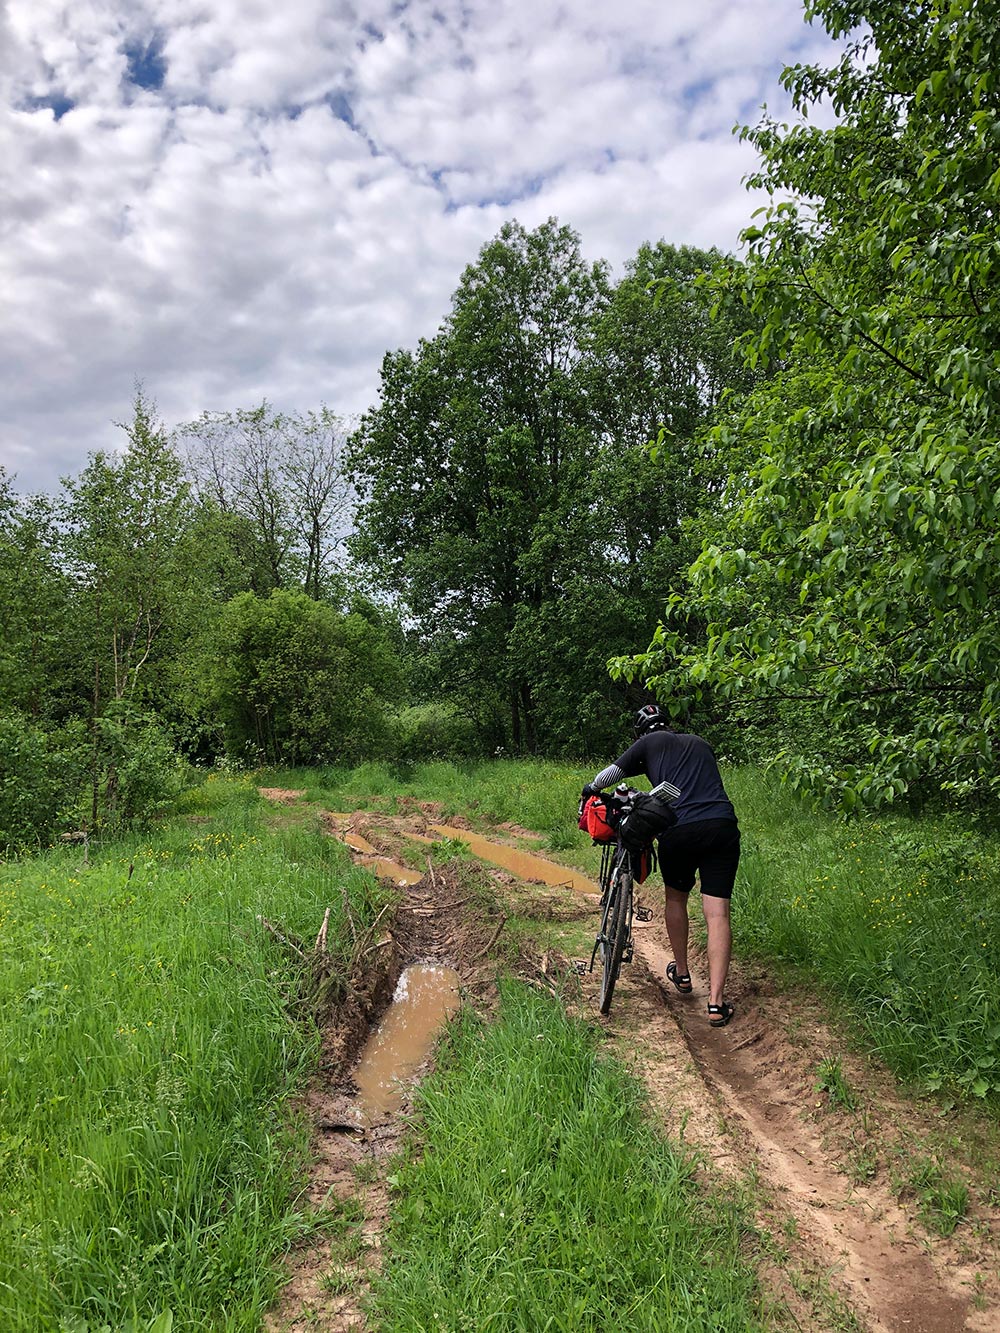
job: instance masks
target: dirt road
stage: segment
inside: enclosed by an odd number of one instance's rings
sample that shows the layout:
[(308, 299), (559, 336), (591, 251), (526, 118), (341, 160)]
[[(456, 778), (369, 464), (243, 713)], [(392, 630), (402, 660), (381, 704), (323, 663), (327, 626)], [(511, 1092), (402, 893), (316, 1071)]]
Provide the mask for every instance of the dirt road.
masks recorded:
[[(711, 1172), (742, 1186), (753, 1180), (760, 1226), (773, 1238), (766, 1279), (779, 1291), (800, 1329), (858, 1329), (876, 1333), (994, 1333), (1000, 1326), (1000, 1220), (996, 1209), (973, 1188), (968, 1214), (952, 1236), (942, 1237), (920, 1219), (918, 1195), (906, 1185), (908, 1162), (939, 1159), (946, 1146), (939, 1115), (906, 1102), (886, 1073), (846, 1049), (811, 996), (781, 990), (761, 969), (736, 966), (730, 991), (738, 1017), (722, 1031), (707, 1026), (701, 958), (692, 954), (695, 993), (682, 998), (663, 979), (670, 956), (662, 921), (635, 925), (636, 957), (624, 970), (608, 1020), (597, 1018), (596, 976), (580, 975), (571, 949), (562, 957), (551, 946), (553, 922), (562, 924), (567, 944), (579, 947), (596, 930), (596, 895), (568, 870), (547, 877), (563, 883), (529, 884), (511, 872), (511, 850), (526, 845), (525, 831), (504, 828), (493, 834), (504, 867), (488, 871), (500, 900), (520, 919), (536, 919), (547, 943), (532, 948), (522, 931), (514, 968), (532, 984), (568, 995), (570, 1006), (603, 1026), (608, 1041), (645, 1081), (653, 1112), (668, 1134), (698, 1148)], [(463, 884), (428, 860), (419, 882), (399, 886), (404, 899), (391, 930), (392, 947), (380, 950), (381, 983), (366, 977), (366, 1001), (346, 1026), (342, 1017), (327, 1035), (323, 1075), (311, 1092), (308, 1108), (316, 1127), (312, 1198), (360, 1199), (366, 1213), (367, 1262), (377, 1262), (378, 1239), (387, 1204), (379, 1167), (399, 1137), (398, 1119), (358, 1131), (350, 1064), (404, 965), (419, 958), (454, 967), (471, 1002), (490, 1006), (500, 930), (471, 908)], [(359, 1268), (343, 1272), (341, 1283), (329, 1281), (329, 1247), (296, 1255), (292, 1279), (270, 1329), (364, 1329), (357, 1297)], [(361, 855), (389, 860), (414, 839), (435, 840), (437, 811), (428, 806), (405, 818), (329, 816), (329, 830), (340, 838), (350, 832)], [(833, 1058), (857, 1096), (855, 1109), (835, 1106), (827, 1092), (817, 1089), (817, 1068)], [(659, 910), (655, 890), (644, 899)]]

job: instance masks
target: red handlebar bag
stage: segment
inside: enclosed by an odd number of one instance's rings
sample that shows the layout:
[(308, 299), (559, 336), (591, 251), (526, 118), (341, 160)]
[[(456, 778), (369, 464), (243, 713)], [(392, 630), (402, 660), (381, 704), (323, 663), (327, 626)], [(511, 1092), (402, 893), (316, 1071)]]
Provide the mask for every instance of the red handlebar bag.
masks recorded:
[(586, 801), (579, 822), (580, 829), (590, 834), (594, 842), (599, 844), (612, 843), (616, 841), (616, 833), (607, 820), (607, 807), (605, 801), (597, 796), (589, 796)]

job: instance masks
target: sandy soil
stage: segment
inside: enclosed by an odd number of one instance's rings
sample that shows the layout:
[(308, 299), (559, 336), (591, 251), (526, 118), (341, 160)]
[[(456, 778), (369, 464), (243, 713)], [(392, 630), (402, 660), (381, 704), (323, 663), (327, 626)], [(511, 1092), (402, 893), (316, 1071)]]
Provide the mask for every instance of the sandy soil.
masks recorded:
[[(597, 1018), (597, 976), (580, 974), (575, 1005), (605, 1028), (607, 1039), (646, 1082), (654, 1113), (668, 1133), (700, 1151), (708, 1174), (741, 1182), (755, 1179), (759, 1226), (774, 1239), (764, 1275), (790, 1310), (793, 1324), (804, 1330), (861, 1329), (873, 1333), (987, 1333), (1000, 1329), (1000, 1213), (972, 1190), (968, 1214), (952, 1237), (940, 1238), (919, 1220), (917, 1201), (900, 1185), (908, 1157), (938, 1150), (943, 1139), (940, 1117), (899, 1097), (891, 1077), (844, 1047), (811, 996), (782, 992), (761, 969), (734, 968), (730, 990), (738, 1015), (725, 1030), (707, 1025), (701, 960), (693, 953), (694, 995), (682, 998), (663, 978), (670, 956), (662, 921), (635, 925), (635, 958), (624, 967), (608, 1020)], [(309, 1242), (290, 1256), (288, 1285), (267, 1326), (274, 1333), (310, 1328), (335, 1332), (366, 1328), (358, 1297), (366, 1268), (377, 1263), (379, 1236), (388, 1208), (383, 1166), (399, 1142), (401, 1116), (366, 1131), (358, 1130), (350, 1109), (356, 1092), (349, 1073), (361, 1043), (389, 999), (401, 969), (414, 960), (440, 962), (458, 971), (466, 998), (482, 1010), (494, 1003), (495, 950), (505, 943), (453, 874), (429, 865), (418, 884), (401, 887), (402, 905), (382, 940), (360, 961), (348, 1002), (330, 1016), (319, 1074), (302, 1105), (313, 1127), (313, 1162), (307, 1196), (313, 1207), (337, 1207), (337, 1200), (357, 1200), (364, 1208), (366, 1251), (345, 1265), (332, 1262), (330, 1241)], [(596, 930), (596, 900), (568, 887), (536, 886), (527, 892), (506, 870), (488, 872), (500, 899), (517, 892), (517, 911), (547, 923), (591, 916)], [(439, 809), (414, 803), (402, 817), (328, 815), (330, 833), (354, 831), (388, 857), (440, 818)], [(552, 989), (580, 963), (525, 945), (503, 960), (532, 984)], [(817, 1086), (817, 1064), (835, 1055), (861, 1103), (856, 1111), (837, 1109)], [(509, 845), (527, 834), (506, 826), (495, 831), (496, 842)]]

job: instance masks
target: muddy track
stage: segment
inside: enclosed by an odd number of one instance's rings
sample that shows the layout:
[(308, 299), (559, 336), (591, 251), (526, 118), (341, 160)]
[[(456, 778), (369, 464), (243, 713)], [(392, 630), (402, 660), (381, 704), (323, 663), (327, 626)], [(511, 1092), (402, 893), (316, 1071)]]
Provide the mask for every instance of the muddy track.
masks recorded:
[[(910, 1209), (902, 1207), (887, 1181), (855, 1185), (846, 1173), (844, 1147), (851, 1137), (816, 1089), (816, 1065), (833, 1051), (848, 1059), (820, 1016), (803, 1009), (801, 999), (763, 994), (761, 980), (735, 972), (731, 992), (738, 1006), (738, 1018), (725, 1030), (710, 1029), (698, 985), (690, 998), (667, 993), (669, 983), (659, 981), (671, 956), (662, 926), (636, 927), (635, 976), (619, 998), (613, 1024), (626, 1026), (631, 1042), (649, 1052), (643, 1059), (645, 1080), (668, 1125), (676, 1122), (678, 1110), (699, 1113), (689, 1135), (722, 1170), (752, 1166), (789, 1234), (790, 1264), (825, 1274), (862, 1327), (875, 1333), (955, 1333), (959, 1330), (996, 1330), (1000, 1325), (996, 1286), (997, 1218), (978, 1218), (985, 1249), (979, 1267), (960, 1256), (960, 1243), (933, 1243)], [(993, 1269), (991, 1309), (973, 1309), (978, 1273)], [(686, 1058), (683, 1079), (664, 1082), (663, 1056), (675, 1066), (679, 1049)], [(785, 1031), (790, 1009), (808, 1026), (795, 1046)], [(859, 1068), (857, 1080), (872, 1076)]]
[[(757, 1180), (758, 1222), (773, 1238), (774, 1261), (764, 1269), (800, 1328), (818, 1331), (855, 1327), (873, 1333), (988, 1333), (1000, 1328), (1000, 1223), (996, 1211), (974, 1201), (960, 1230), (947, 1240), (930, 1234), (890, 1180), (894, 1146), (933, 1133), (935, 1121), (898, 1097), (890, 1078), (846, 1050), (809, 996), (778, 993), (765, 974), (735, 967), (730, 990), (738, 1015), (728, 1028), (714, 1031), (706, 1024), (701, 959), (692, 952), (695, 993), (682, 998), (662, 979), (669, 956), (664, 926), (635, 924), (635, 961), (625, 966), (608, 1020), (597, 1018), (595, 976), (581, 976), (573, 1007), (602, 1026), (615, 1049), (631, 1063), (649, 1090), (653, 1111), (668, 1134), (695, 1147), (716, 1173), (740, 1182)], [(495, 925), (453, 877), (429, 864), (419, 883), (399, 887), (403, 898), (391, 931), (392, 946), (380, 950), (381, 979), (366, 978), (369, 1012), (345, 1034), (332, 1025), (323, 1070), (304, 1108), (314, 1123), (314, 1164), (309, 1192), (312, 1203), (359, 1197), (365, 1209), (368, 1249), (354, 1271), (354, 1290), (341, 1291), (329, 1279), (329, 1247), (307, 1248), (293, 1256), (291, 1283), (267, 1327), (275, 1332), (296, 1329), (348, 1330), (365, 1328), (356, 1293), (358, 1273), (377, 1261), (378, 1237), (388, 1206), (381, 1165), (399, 1141), (399, 1118), (360, 1133), (352, 1116), (351, 1061), (404, 965), (415, 960), (445, 963), (460, 974), (466, 999), (487, 1010), (495, 999)], [(351, 821), (382, 857), (433, 826), (433, 809), (406, 819)], [(540, 920), (596, 913), (596, 902), (577, 886), (533, 886), (527, 900)], [(836, 1053), (853, 1086), (863, 1090), (861, 1114), (836, 1111), (816, 1088), (816, 1064)], [(503, 963), (536, 986), (553, 989), (572, 963), (523, 950)], [(490, 872), (498, 899), (517, 893), (519, 915), (525, 915), (524, 887), (507, 870)], [(859, 1182), (850, 1165), (861, 1146), (879, 1166), (874, 1178)], [(331, 816), (330, 831), (342, 836), (348, 826)], [(498, 829), (497, 843), (514, 841)]]

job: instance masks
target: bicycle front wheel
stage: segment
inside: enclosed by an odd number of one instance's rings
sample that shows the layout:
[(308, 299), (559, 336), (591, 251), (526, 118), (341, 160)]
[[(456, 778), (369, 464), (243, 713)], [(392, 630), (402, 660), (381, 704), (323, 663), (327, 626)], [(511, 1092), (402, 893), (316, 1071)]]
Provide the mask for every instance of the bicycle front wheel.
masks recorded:
[(622, 868), (617, 874), (612, 885), (611, 896), (602, 946), (602, 978), (599, 1002), (599, 1012), (605, 1016), (610, 1010), (612, 998), (627, 940), (632, 897), (632, 874)]

